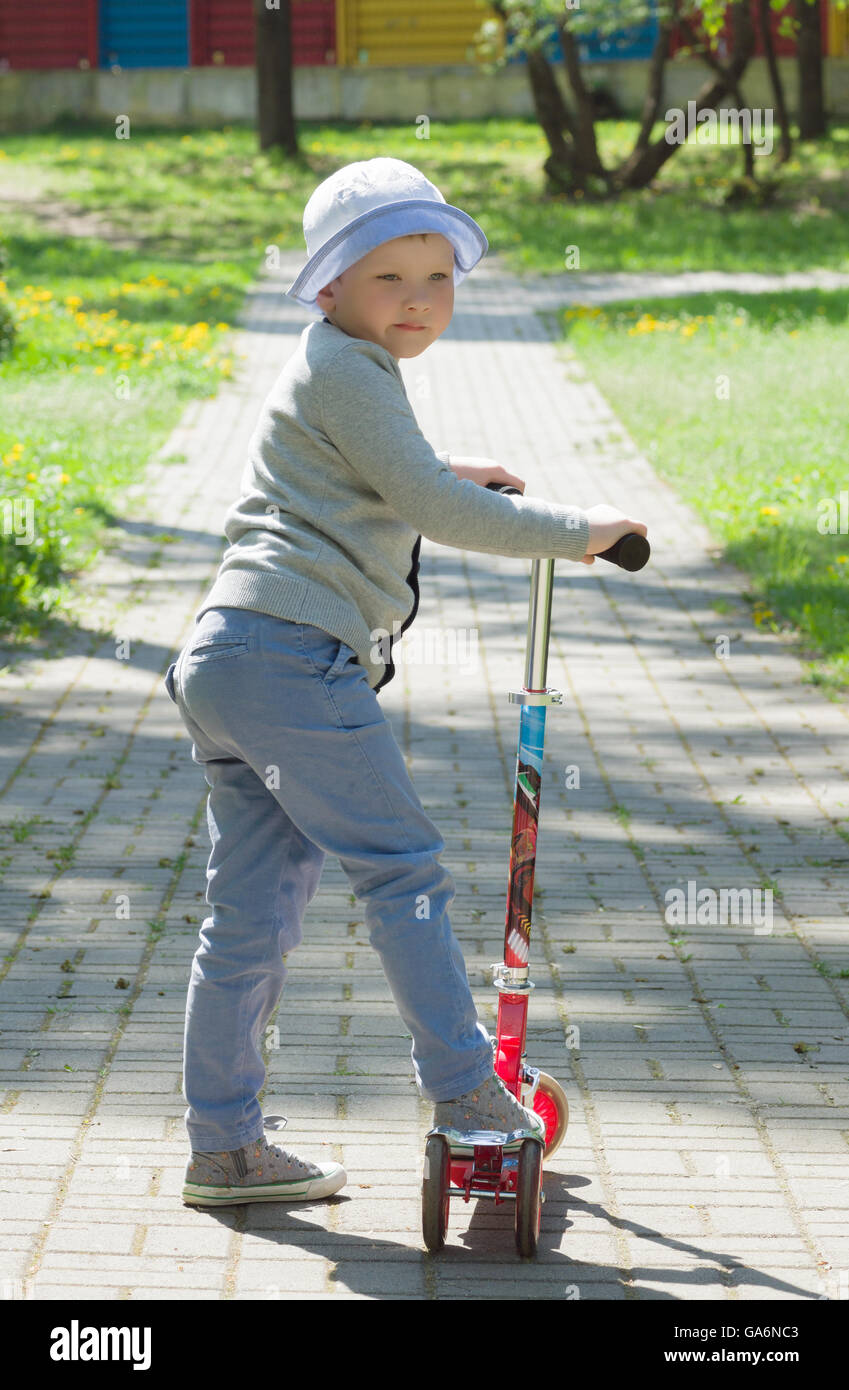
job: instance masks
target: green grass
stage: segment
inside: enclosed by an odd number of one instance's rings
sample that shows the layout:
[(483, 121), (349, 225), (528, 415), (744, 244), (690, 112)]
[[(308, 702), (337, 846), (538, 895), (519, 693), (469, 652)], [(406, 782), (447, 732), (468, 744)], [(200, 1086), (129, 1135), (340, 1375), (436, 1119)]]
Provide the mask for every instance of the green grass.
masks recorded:
[(729, 293), (631, 301), (599, 309), (573, 308), (560, 314), (565, 339), (656, 471), (698, 512), (731, 561), (750, 576), (755, 622), (796, 635), (819, 654), (809, 663), (809, 678), (835, 696), (849, 681), (849, 533), (827, 530), (829, 503), (840, 527), (840, 494), (849, 491), (849, 410), (847, 406), (846, 364), (849, 359), (849, 290), (829, 292), (797, 291), (760, 295)]
[[(543, 196), (542, 164), (548, 149), (534, 120), (430, 123), (430, 139), (416, 139), (414, 123), (299, 123), (301, 158), (283, 163), (258, 154), (253, 129), (243, 126), (183, 133), (135, 128), (131, 140), (115, 140), (107, 126), (63, 126), (64, 132), (2, 137), (1, 170), (22, 160), (29, 164), (28, 181), (36, 176), (89, 210), (99, 210), (118, 226), (191, 263), (219, 257), (242, 262), (267, 241), (301, 250), (303, 205), (318, 182), (346, 162), (387, 154), (409, 160), (435, 181), (446, 196), (481, 222), (493, 249), (505, 255), (513, 267), (548, 272), (563, 269), (565, 247), (579, 245), (582, 270), (715, 269), (782, 271), (818, 266), (849, 270), (849, 122), (835, 123), (827, 139), (796, 145), (792, 162), (780, 170), (773, 156), (755, 158), (758, 176), (772, 184), (769, 206), (725, 207), (723, 201), (742, 170), (738, 146), (689, 144), (669, 159), (653, 187), (611, 203)], [(600, 151), (606, 165), (621, 160), (632, 147), (637, 122), (600, 122)]]
[[(219, 378), (231, 375), (232, 362), (226, 347), (230, 327), (219, 316), (223, 298), (232, 306), (237, 298), (232, 278), (225, 296), (214, 268), (190, 268), (174, 284), (166, 277), (173, 267), (124, 255), (118, 269), (115, 253), (103, 244), (85, 242), (68, 249), (61, 274), (43, 253), (39, 273), (20, 283), (29, 267), (23, 257), (9, 276), (9, 296), (17, 321), (14, 354), (0, 367), (0, 478), (5, 505), (0, 543), (0, 627), (24, 638), (39, 631), (41, 617), (61, 606), (66, 579), (92, 562), (105, 539), (104, 526), (112, 520), (126, 486), (142, 475), (151, 453), (166, 440), (190, 397), (214, 394)], [(25, 546), (14, 539), (28, 533), (34, 538)]]
[[(29, 190), (60, 210), (72, 208), (107, 219), (111, 230), (84, 237), (67, 235), (54, 220), (42, 221), (13, 199), (4, 206), (7, 299), (17, 320), (13, 351), (0, 365), (0, 481), (4, 503), (0, 541), (0, 637), (28, 642), (68, 601), (74, 580), (109, 543), (127, 486), (138, 480), (192, 398), (213, 394), (232, 368), (226, 324), (233, 323), (268, 246), (303, 251), (302, 207), (318, 182), (344, 163), (387, 153), (421, 166), (451, 200), (479, 219), (492, 245), (515, 271), (563, 270), (566, 247), (579, 247), (581, 271), (721, 268), (742, 270), (849, 269), (849, 125), (836, 125), (826, 141), (801, 145), (792, 164), (779, 172), (771, 159), (758, 159), (758, 172), (776, 179), (770, 206), (724, 207), (723, 200), (741, 165), (737, 148), (690, 145), (670, 159), (654, 188), (609, 204), (544, 197), (541, 169), (546, 147), (533, 120), (496, 120), (431, 124), (429, 140), (416, 139), (414, 124), (300, 123), (301, 156), (291, 162), (257, 154), (255, 132), (248, 126), (186, 132), (134, 127), (130, 140), (116, 140), (109, 125), (64, 123), (41, 133), (0, 139), (0, 188)], [(636, 123), (610, 122), (600, 125), (602, 153), (607, 161), (627, 153)], [(33, 544), (17, 544), (26, 526), (13, 507), (34, 510)]]

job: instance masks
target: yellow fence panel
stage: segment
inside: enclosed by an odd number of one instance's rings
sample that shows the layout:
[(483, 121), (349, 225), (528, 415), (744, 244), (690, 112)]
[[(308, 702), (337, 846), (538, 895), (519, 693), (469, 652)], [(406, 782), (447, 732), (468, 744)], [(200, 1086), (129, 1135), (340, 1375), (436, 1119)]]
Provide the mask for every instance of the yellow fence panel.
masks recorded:
[(849, 56), (849, 8), (838, 9), (832, 2), (829, 6), (828, 21), (828, 56), (841, 57)]
[(496, 17), (484, 0), (336, 0), (336, 29), (337, 63), (347, 66), (405, 66), (436, 64), (459, 64), (475, 62), (474, 39), (482, 23)]

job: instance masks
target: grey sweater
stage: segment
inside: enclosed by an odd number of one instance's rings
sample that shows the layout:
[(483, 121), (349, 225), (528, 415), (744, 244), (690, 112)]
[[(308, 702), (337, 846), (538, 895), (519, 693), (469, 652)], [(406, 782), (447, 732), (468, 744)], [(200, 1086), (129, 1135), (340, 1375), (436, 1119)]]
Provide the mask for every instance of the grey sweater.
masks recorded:
[(422, 536), (450, 547), (513, 557), (580, 559), (586, 552), (590, 526), (585, 511), (531, 497), (496, 493), (452, 473), (447, 453), (436, 453), (421, 433), (407, 396), (397, 360), (381, 345), (350, 336), (326, 319), (309, 324), (266, 399), (250, 442), (239, 498), (226, 513), (224, 528), (229, 544), (197, 619), (210, 607), (240, 607), (320, 627), (353, 648), (376, 691), (394, 677), (391, 644), (411, 624), (418, 606), (418, 561)]

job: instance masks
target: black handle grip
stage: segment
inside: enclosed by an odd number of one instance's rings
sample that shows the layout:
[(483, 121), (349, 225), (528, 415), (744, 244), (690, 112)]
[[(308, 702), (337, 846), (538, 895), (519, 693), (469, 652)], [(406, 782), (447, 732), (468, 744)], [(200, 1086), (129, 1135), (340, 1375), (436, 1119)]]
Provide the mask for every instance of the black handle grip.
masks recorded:
[[(644, 567), (649, 558), (651, 551), (648, 539), (637, 533), (627, 533), (606, 550), (597, 553), (597, 557), (608, 561), (630, 572), (635, 572)], [(521, 494), (520, 490), (511, 485), (500, 485), (495, 482), (491, 482), (485, 485), (489, 490), (496, 490), (505, 494)]]

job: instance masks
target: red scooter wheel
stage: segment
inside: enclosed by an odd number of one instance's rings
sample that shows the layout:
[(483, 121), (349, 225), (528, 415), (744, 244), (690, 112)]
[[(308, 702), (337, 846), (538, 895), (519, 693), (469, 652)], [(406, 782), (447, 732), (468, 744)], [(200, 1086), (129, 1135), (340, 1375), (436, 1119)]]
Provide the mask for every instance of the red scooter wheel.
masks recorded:
[(450, 1154), (448, 1144), (442, 1136), (435, 1135), (427, 1138), (424, 1163), (422, 1190), (422, 1224), (424, 1241), (428, 1250), (435, 1253), (442, 1249), (448, 1224), (450, 1172)]
[(568, 1100), (563, 1089), (555, 1079), (544, 1072), (540, 1072), (538, 1088), (533, 1101), (533, 1111), (541, 1116), (546, 1124), (544, 1158), (550, 1158), (560, 1146), (567, 1130), (569, 1114)]

